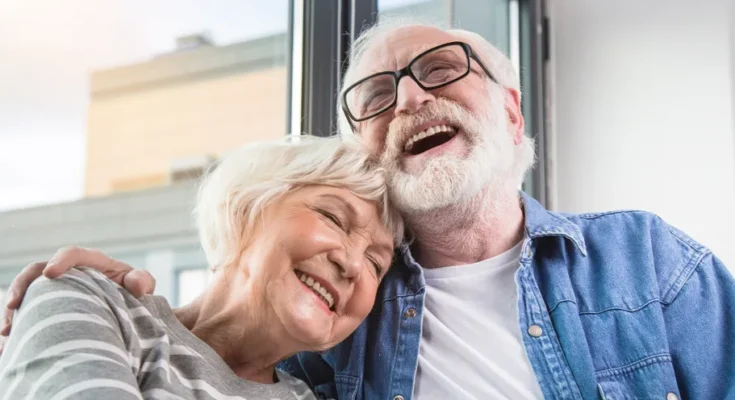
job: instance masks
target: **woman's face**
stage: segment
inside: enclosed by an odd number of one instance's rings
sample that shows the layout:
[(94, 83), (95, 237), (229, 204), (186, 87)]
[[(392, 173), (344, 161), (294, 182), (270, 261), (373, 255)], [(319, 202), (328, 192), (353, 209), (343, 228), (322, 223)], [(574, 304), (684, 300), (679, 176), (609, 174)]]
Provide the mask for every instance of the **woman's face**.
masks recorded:
[(243, 253), (240, 264), (249, 277), (254, 296), (262, 301), (270, 316), (281, 324), (287, 335), (305, 350), (323, 350), (332, 347), (349, 336), (367, 316), (372, 308), (380, 281), (390, 267), (393, 251), (393, 236), (382, 224), (377, 205), (362, 199), (345, 189), (326, 186), (308, 186), (290, 193), (266, 209), (262, 218)]

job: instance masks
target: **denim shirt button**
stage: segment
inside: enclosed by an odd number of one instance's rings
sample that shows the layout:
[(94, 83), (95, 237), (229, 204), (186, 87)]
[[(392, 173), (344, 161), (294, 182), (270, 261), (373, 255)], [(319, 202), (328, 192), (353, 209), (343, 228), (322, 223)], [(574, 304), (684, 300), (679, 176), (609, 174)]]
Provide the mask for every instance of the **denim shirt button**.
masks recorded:
[[(543, 331), (541, 327), (537, 325), (531, 325), (528, 329), (528, 334), (533, 337), (540, 337), (543, 333)], [(669, 400), (673, 400), (671, 399), (666, 399)]]
[(678, 400), (678, 396), (674, 393), (673, 392), (669, 392), (666, 397), (667, 400)]
[(408, 318), (412, 318), (416, 315), (416, 311), (414, 308), (410, 308), (405, 312), (405, 316)]
[(400, 395), (396, 395), (393, 399), (394, 400), (404, 400), (404, 397)]

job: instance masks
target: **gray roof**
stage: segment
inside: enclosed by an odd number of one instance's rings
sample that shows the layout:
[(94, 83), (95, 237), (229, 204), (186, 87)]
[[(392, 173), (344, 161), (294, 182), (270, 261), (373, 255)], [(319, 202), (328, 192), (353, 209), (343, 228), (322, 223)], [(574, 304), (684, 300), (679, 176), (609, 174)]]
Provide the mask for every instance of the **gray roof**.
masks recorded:
[(203, 45), (193, 49), (164, 54), (145, 62), (104, 70), (91, 72), (90, 83), (90, 93), (93, 98), (108, 96), (182, 82), (235, 74), (285, 65), (288, 45), (286, 33), (223, 46), (215, 46)]

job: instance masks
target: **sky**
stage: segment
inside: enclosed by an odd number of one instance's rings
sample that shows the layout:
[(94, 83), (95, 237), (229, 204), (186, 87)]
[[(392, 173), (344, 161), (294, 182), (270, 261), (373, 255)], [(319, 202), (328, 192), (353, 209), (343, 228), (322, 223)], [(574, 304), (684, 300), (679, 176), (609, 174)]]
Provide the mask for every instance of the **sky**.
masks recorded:
[[(82, 196), (84, 179), (86, 114), (88, 98), (88, 77), (90, 71), (140, 62), (174, 49), (176, 37), (207, 31), (218, 45), (287, 31), (288, 0), (0, 0), (0, 211), (36, 206), (78, 199)], [(385, 9), (420, 1), (414, 0), (381, 0), (378, 6)]]

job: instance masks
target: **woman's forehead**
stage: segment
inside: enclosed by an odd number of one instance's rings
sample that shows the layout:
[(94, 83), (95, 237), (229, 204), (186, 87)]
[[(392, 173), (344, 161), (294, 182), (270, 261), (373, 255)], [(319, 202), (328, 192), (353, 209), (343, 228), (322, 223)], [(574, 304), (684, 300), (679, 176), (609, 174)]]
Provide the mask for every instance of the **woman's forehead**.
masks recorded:
[(383, 225), (381, 207), (377, 202), (364, 199), (345, 188), (322, 185), (315, 185), (309, 188), (303, 193), (312, 199), (326, 202), (341, 206), (350, 212), (348, 212), (362, 228), (371, 231), (372, 240), (378, 244), (392, 247), (392, 233)]
[(379, 204), (362, 198), (346, 188), (327, 185), (322, 185), (316, 184), (303, 187), (293, 193), (295, 195), (295, 199), (299, 202), (304, 198), (314, 201), (322, 201), (339, 205), (350, 211), (351, 214), (360, 219), (364, 219), (370, 221), (374, 219), (375, 215), (380, 215)]

